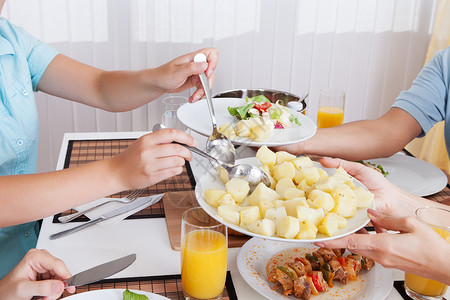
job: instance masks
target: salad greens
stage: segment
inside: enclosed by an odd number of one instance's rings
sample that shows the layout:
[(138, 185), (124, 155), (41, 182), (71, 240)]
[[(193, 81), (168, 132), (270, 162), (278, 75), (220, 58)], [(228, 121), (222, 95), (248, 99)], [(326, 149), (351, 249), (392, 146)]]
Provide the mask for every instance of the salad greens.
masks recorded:
[(237, 107), (228, 107), (228, 112), (233, 116), (241, 120), (247, 120), (251, 118), (260, 118), (264, 123), (271, 122), (275, 129), (283, 129), (289, 127), (296, 126), (300, 126), (302, 122), (299, 122), (298, 117), (292, 114), (289, 109), (282, 105), (278, 103), (271, 103), (268, 98), (263, 95), (259, 95), (254, 97), (249, 98), (247, 97), (245, 105)]
[(123, 292), (123, 300), (148, 300), (148, 298), (147, 296), (135, 293), (132, 292), (127, 289)]
[(377, 166), (376, 164), (369, 162), (365, 162), (362, 160), (358, 161), (355, 162), (357, 162), (367, 166), (371, 166), (372, 167), (381, 173), (385, 178), (388, 174), (389, 176), (389, 172), (385, 171), (382, 166), (378, 164)]

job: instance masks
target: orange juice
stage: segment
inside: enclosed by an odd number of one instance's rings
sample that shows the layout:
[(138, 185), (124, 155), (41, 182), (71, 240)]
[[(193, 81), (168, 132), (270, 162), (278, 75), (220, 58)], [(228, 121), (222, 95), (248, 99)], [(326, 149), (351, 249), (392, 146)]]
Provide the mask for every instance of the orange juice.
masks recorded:
[(184, 292), (190, 296), (199, 299), (210, 299), (221, 295), (225, 285), (227, 265), (227, 247), (225, 235), (219, 232), (208, 230), (196, 230), (186, 234), (182, 243), (181, 250), (181, 275)]
[[(434, 297), (440, 296), (444, 294), (447, 289), (447, 285), (442, 283), (435, 280), (425, 278), (405, 272), (405, 285), (410, 289), (422, 295)], [(450, 242), (450, 232), (442, 229), (437, 228), (433, 228), (436, 232), (442, 236), (447, 242)]]
[(343, 120), (344, 112), (342, 108), (329, 106), (323, 106), (325, 107), (320, 107), (318, 111), (317, 123), (317, 127), (320, 128), (324, 128), (333, 127), (342, 124)]

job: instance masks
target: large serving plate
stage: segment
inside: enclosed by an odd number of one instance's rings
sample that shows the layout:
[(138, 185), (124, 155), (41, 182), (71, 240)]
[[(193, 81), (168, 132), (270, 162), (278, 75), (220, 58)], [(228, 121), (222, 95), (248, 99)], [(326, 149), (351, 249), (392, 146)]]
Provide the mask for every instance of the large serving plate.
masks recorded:
[(385, 171), (389, 173), (386, 177), (391, 183), (408, 192), (420, 196), (426, 196), (431, 195), (440, 191), (447, 185), (448, 181), (447, 177), (443, 171), (430, 163), (407, 155), (397, 153), (392, 156), (386, 158), (370, 159), (364, 161), (377, 165), (381, 165)]
[[(357, 231), (366, 225), (370, 220), (367, 214), (367, 209), (359, 209), (354, 217), (347, 219), (348, 223), (346, 227), (339, 230), (337, 235), (330, 237), (322, 233), (318, 233), (316, 239), (305, 240), (293, 239), (287, 239), (275, 236), (269, 237), (253, 233), (241, 227), (224, 220), (218, 215), (217, 208), (209, 205), (204, 198), (204, 192), (209, 189), (221, 189), (225, 190), (225, 185), (219, 178), (215, 170), (211, 169), (211, 171), (201, 176), (197, 183), (195, 190), (197, 200), (201, 207), (210, 215), (219, 222), (220, 222), (232, 229), (247, 235), (282, 242), (293, 242), (298, 243), (305, 242), (309, 243), (334, 239), (348, 235)], [(242, 159), (238, 160), (237, 159), (236, 164), (240, 164), (240, 163), (258, 166), (261, 165), (256, 157)], [(324, 168), (318, 163), (314, 162), (315, 166), (322, 168), (331, 176), (336, 169)], [(364, 185), (354, 178), (354, 182), (356, 187), (360, 186), (364, 187)], [(372, 202), (371, 208), (374, 208), (374, 202)]]
[[(239, 144), (258, 147), (265, 145), (269, 146), (280, 146), (299, 142), (307, 139), (311, 137), (315, 134), (317, 128), (314, 122), (308, 117), (298, 112), (290, 110), (296, 116), (302, 125), (284, 129), (275, 129), (270, 137), (262, 142), (257, 142), (245, 137), (241, 137), (231, 140), (234, 144)], [(208, 137), (210, 136), (213, 130), (209, 112), (206, 100), (202, 100), (194, 103), (188, 103), (180, 107), (177, 112), (177, 117), (185, 126), (198, 133)], [(236, 118), (230, 115), (228, 111), (228, 106), (235, 107), (245, 105), (245, 100), (233, 98), (214, 98), (213, 101), (217, 124), (220, 128), (220, 125), (228, 122), (234, 124), (238, 122)]]
[[(267, 264), (272, 257), (283, 252), (283, 254), (294, 253), (298, 255), (303, 255), (311, 252), (318, 247), (311, 245), (302, 245), (302, 247), (297, 247), (290, 243), (286, 243), (262, 239), (253, 238), (244, 244), (239, 253), (237, 259), (238, 270), (246, 282), (256, 291), (268, 299), (275, 300), (279, 300), (298, 299), (293, 296), (284, 296), (277, 291), (272, 290), (273, 284), (268, 281), (266, 273), (266, 268)], [(378, 264), (376, 264), (370, 271), (362, 270), (358, 276), (356, 281), (350, 281), (346, 286), (336, 281), (333, 288), (316, 296), (310, 298), (316, 300), (335, 299), (341, 300), (374, 299), (381, 300), (386, 298), (392, 288), (393, 278), (392, 271), (385, 268)]]

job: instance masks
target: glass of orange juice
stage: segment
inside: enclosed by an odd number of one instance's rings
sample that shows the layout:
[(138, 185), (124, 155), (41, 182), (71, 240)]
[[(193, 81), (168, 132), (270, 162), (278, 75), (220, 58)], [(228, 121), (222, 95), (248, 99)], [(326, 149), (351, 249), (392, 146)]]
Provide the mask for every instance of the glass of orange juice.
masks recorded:
[(345, 95), (344, 91), (338, 89), (329, 88), (320, 90), (319, 105), (317, 120), (317, 128), (324, 128), (333, 127), (342, 124), (344, 115)]
[(182, 216), (181, 245), (181, 276), (185, 299), (221, 299), (225, 284), (227, 269), (227, 227), (211, 218), (199, 207), (193, 207), (184, 212)]
[[(447, 285), (437, 281), (405, 272), (405, 289), (407, 294), (414, 299), (427, 299), (431, 300), (438, 299), (442, 299), (442, 297), (445, 293), (447, 289)], [(416, 215), (421, 221), (430, 226), (443, 238), (450, 243), (450, 210), (434, 207), (424, 207), (416, 210)]]

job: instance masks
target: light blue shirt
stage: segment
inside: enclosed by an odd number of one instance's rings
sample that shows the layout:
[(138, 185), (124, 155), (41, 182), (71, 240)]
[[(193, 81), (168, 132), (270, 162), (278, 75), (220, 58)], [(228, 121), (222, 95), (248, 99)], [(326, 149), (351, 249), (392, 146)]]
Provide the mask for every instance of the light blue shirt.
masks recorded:
[[(37, 85), (48, 65), (57, 54), (55, 49), (41, 42), (20, 28), (12, 24), (5, 19), (0, 18), (0, 153), (0, 176), (5, 175), (27, 174), (36, 172), (38, 145), (38, 118), (33, 91), (37, 91)], [(0, 229), (0, 279), (4, 277), (23, 257), (29, 249), (35, 247), (39, 230), (37, 221)]]
[(445, 49), (437, 52), (435, 56), (430, 61), (421, 71), (415, 80), (409, 90), (400, 93), (393, 106), (403, 109), (414, 117), (418, 122), (422, 128), (423, 132), (418, 136), (423, 137), (432, 127), (436, 123), (445, 120), (445, 127), (444, 132), (447, 151), (450, 156), (450, 107), (449, 103), (450, 85), (450, 46)]

